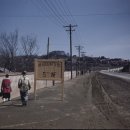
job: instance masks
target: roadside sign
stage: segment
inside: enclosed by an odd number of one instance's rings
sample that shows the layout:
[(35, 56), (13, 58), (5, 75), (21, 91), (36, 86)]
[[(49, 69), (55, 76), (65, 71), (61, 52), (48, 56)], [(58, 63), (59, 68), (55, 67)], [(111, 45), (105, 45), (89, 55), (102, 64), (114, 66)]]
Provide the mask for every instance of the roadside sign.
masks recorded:
[(57, 60), (51, 59), (44, 60), (42, 59), (35, 59), (34, 74), (34, 90), (35, 100), (36, 98), (36, 80), (51, 80), (55, 81), (56, 80), (61, 81), (62, 85), (62, 101), (63, 99), (63, 88), (64, 84), (63, 86), (64, 82), (64, 60), (60, 59), (55, 59)]
[(35, 72), (36, 80), (59, 80), (61, 81), (64, 77), (64, 61), (62, 60), (44, 60), (36, 59), (35, 62)]

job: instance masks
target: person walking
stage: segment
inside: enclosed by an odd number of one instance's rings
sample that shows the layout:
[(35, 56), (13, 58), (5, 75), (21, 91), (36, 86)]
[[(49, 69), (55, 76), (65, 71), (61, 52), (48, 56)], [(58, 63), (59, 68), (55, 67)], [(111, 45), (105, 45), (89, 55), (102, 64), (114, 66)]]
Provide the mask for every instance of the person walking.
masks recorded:
[(28, 90), (32, 89), (31, 88), (31, 85), (29, 79), (26, 75), (26, 71), (24, 71), (23, 70), (22, 75), (19, 80), (18, 83), (18, 87), (20, 91), (21, 101), (23, 106), (26, 106), (28, 101)]
[(3, 102), (8, 101), (10, 101), (11, 94), (12, 90), (11, 85), (11, 79), (10, 81), (9, 76), (10, 75), (6, 74), (4, 79), (2, 80), (1, 89)]

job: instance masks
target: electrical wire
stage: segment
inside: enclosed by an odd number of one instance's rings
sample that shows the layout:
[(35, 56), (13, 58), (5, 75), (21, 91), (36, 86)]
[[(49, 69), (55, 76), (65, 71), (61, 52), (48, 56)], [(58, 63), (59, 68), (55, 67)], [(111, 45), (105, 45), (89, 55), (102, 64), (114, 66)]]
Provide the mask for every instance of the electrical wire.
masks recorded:
[[(64, 4), (66, 7), (68, 13), (71, 17), (72, 21), (73, 22), (77, 25), (78, 25), (75, 19), (71, 13), (71, 11), (70, 11), (66, 1), (64, 0)], [(80, 43), (84, 43), (82, 41), (81, 35), (78, 27), (76, 33), (78, 40), (79, 38)]]

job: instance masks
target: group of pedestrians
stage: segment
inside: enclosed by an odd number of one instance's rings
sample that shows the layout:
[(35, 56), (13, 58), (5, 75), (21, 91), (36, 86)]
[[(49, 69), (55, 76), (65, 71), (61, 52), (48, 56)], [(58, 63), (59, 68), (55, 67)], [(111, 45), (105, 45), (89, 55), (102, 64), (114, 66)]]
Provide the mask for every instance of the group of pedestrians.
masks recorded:
[[(22, 104), (22, 106), (26, 106), (28, 101), (28, 90), (32, 89), (31, 88), (31, 85), (29, 79), (26, 74), (26, 71), (24, 71), (23, 70), (22, 75), (19, 79), (18, 82), (18, 86), (20, 93), (21, 100)], [(1, 90), (3, 102), (10, 101), (11, 99), (11, 94), (12, 90), (11, 81), (9, 77), (9, 74), (6, 74), (4, 79), (2, 81), (1, 86)]]

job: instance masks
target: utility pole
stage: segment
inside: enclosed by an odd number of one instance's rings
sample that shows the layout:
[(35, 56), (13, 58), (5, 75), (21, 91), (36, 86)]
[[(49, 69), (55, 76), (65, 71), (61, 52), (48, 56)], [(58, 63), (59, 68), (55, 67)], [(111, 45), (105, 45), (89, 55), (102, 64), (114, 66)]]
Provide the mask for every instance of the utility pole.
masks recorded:
[(49, 59), (49, 36), (48, 38), (47, 49), (47, 59)]
[(86, 71), (86, 62), (84, 61), (84, 57), (86, 52), (81, 52), (82, 58), (83, 58), (82, 69), (82, 73), (83, 75)]
[[(48, 36), (47, 47), (47, 59), (49, 59), (49, 38)], [(47, 86), (47, 79), (46, 81), (46, 88)]]
[(83, 58), (83, 56), (84, 56), (86, 52), (81, 52)]
[(78, 45), (80, 46), (75, 46), (78, 51), (79, 55), (79, 71), (81, 71), (80, 64), (80, 57), (81, 51), (83, 47), (84, 46), (82, 46)]
[(72, 78), (72, 67), (73, 69), (72, 64), (72, 31), (76, 31), (72, 28), (75, 27), (77, 27), (77, 25), (71, 25), (71, 24), (68, 26), (63, 26), (69, 28), (69, 30), (65, 30), (70, 32), (70, 54), (71, 66), (71, 80)]

